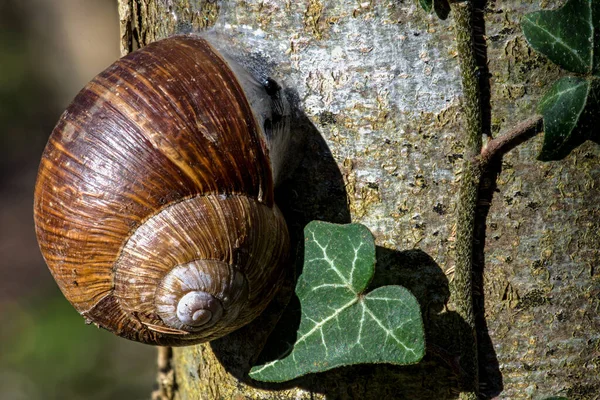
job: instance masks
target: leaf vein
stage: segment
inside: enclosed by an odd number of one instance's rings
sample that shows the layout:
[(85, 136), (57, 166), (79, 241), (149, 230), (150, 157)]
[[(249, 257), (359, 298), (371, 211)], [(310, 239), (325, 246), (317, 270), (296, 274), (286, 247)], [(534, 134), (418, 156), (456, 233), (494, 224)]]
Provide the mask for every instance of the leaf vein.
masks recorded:
[(352, 262), (352, 268), (351, 268), (349, 280), (352, 285), (353, 283), (353, 276), (356, 266), (356, 262), (358, 259), (358, 253), (360, 249), (363, 245), (363, 242), (361, 242), (357, 248), (353, 246), (354, 252), (354, 258)]
[(572, 86), (567, 89), (558, 92), (544, 99), (544, 103), (542, 104), (546, 104), (563, 95), (570, 92), (577, 90), (581, 86), (587, 84), (587, 81), (583, 81), (578, 84)]
[(533, 26), (537, 28), (541, 31), (545, 33), (553, 39), (554, 39), (554, 43), (560, 44), (561, 46), (565, 48), (579, 60), (582, 65), (587, 66), (589, 65), (582, 59), (580, 55), (576, 50), (572, 48), (559, 37), (556, 36), (546, 29), (540, 25), (534, 22), (527, 18), (526, 21), (530, 22)]
[(324, 319), (319, 322), (309, 319), (309, 320), (315, 324), (309, 331), (305, 333), (296, 341), (296, 345), (304, 341), (309, 337), (317, 330), (326, 323), (331, 320), (335, 318), (343, 311), (358, 301), (357, 297), (352, 299), (352, 300), (344, 305), (340, 308), (336, 310), (336, 312)]
[(322, 288), (329, 288), (334, 287), (332, 288), (337, 288), (341, 287), (345, 289), (346, 285), (338, 284), (321, 284), (321, 285), (313, 287), (311, 291), (315, 291)]
[(388, 337), (391, 337), (400, 345), (407, 351), (412, 352), (410, 353), (416, 354), (414, 348), (407, 347), (399, 338), (395, 336), (394, 332), (386, 327), (364, 303), (365, 302), (361, 302), (361, 303), (366, 310), (366, 311), (369, 315), (380, 327), (386, 334), (386, 345), (387, 343)]
[(327, 246), (322, 246), (319, 242), (315, 236), (314, 232), (310, 232), (312, 233), (313, 240), (318, 247), (320, 248), (323, 253), (323, 260), (327, 262), (332, 270), (333, 270), (344, 283), (352, 293), (356, 294), (356, 292), (343, 274), (335, 267), (335, 263), (330, 259), (327, 254)]

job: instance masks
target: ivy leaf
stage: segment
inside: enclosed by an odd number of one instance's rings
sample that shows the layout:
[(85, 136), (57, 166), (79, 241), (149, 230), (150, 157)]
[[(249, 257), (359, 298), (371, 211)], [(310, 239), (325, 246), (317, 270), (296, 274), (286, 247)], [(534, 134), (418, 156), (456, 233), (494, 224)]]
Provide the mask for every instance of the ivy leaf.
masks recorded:
[(569, 0), (564, 6), (556, 10), (545, 10), (532, 13), (525, 16), (522, 21), (523, 32), (530, 45), (537, 51), (545, 55), (556, 64), (572, 72), (580, 74), (593, 74), (597, 75), (600, 71), (600, 3), (596, 0)]
[(437, 16), (442, 20), (446, 20), (451, 10), (448, 0), (433, 0), (434, 9)]
[(545, 136), (542, 150), (538, 158), (543, 161), (558, 160), (567, 156), (570, 152), (588, 139), (593, 141), (600, 142), (598, 131), (600, 127), (600, 116), (598, 112), (600, 108), (600, 83), (598, 78), (565, 77), (556, 82), (542, 99), (538, 107), (543, 116)]
[(433, 0), (418, 0), (422, 8), (427, 12), (431, 12), (433, 3)]
[[(249, 374), (251, 378), (262, 381), (277, 382), (287, 381), (306, 374), (325, 371), (339, 366), (366, 363), (412, 364), (421, 360), (425, 351), (424, 331), (418, 301), (408, 290), (400, 286), (383, 286), (366, 293), (364, 292), (374, 273), (375, 257), (375, 246), (373, 236), (365, 226), (359, 224), (337, 225), (314, 220), (305, 227), (305, 243), (304, 266), (295, 290), (297, 297), (292, 303), (292, 308), (299, 309), (299, 322), (296, 329), (288, 320), (279, 324), (296, 336), (290, 340), (276, 327), (272, 337), (277, 343), (273, 346), (279, 349), (278, 358), (253, 367)], [(267, 349), (274, 345), (267, 343)]]
[(543, 98), (538, 107), (543, 116), (545, 134), (543, 147), (538, 159), (543, 161), (558, 160), (563, 158), (588, 139), (600, 144), (600, 136), (598, 132), (600, 119), (597, 115), (600, 108), (600, 87), (598, 82), (600, 77), (600, 0), (569, 0), (563, 7), (552, 11), (548, 10), (536, 12), (526, 15), (522, 21), (523, 32), (531, 47), (547, 56), (553, 62), (568, 70), (586, 76), (563, 78), (556, 82)]
[(448, 16), (451, 10), (450, 5), (448, 0), (419, 0), (419, 3), (424, 10), (429, 13), (433, 9), (440, 20), (445, 20)]

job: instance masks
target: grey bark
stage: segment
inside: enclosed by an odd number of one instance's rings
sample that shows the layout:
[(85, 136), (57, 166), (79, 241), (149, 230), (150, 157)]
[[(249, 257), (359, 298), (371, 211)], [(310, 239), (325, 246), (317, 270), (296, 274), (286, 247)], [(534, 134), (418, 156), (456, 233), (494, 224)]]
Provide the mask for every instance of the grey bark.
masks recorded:
[[(273, 77), (285, 85), (301, 111), (297, 117), (297, 130), (305, 132), (305, 156), (295, 174), (277, 193), (296, 241), (303, 225), (312, 219), (366, 224), (374, 234), (378, 248), (377, 274), (372, 285), (402, 284), (415, 293), (421, 304), (427, 332), (428, 354), (420, 364), (406, 367), (367, 365), (344, 368), (278, 385), (259, 384), (246, 377), (292, 289), (290, 283), (258, 322), (212, 344), (173, 349), (174, 398), (183, 399), (371, 398), (450, 399), (458, 397), (458, 337), (462, 322), (454, 311), (448, 288), (452, 277), (456, 196), (461, 173), (463, 149), (459, 138), (465, 122), (461, 110), (461, 90), (452, 23), (425, 14), (414, 1), (282, 1), (120, 0), (123, 52), (176, 33), (212, 30), (228, 35), (236, 52), (253, 54), (270, 66)], [(600, 149), (587, 143), (561, 162), (541, 163), (535, 159), (541, 144), (540, 136), (505, 156), (495, 183), (493, 173), (486, 183), (493, 196), (485, 232), (485, 269), (477, 293), (481, 393), (509, 399), (537, 399), (559, 394), (591, 400), (600, 394), (600, 271), (600, 206)], [(491, 122), (492, 134), (507, 130), (534, 114), (537, 101), (552, 82), (564, 73), (528, 48), (519, 28), (519, 17), (540, 8), (539, 2), (510, 1), (488, 3), (485, 14), (492, 103)], [(481, 204), (484, 214), (489, 204)]]

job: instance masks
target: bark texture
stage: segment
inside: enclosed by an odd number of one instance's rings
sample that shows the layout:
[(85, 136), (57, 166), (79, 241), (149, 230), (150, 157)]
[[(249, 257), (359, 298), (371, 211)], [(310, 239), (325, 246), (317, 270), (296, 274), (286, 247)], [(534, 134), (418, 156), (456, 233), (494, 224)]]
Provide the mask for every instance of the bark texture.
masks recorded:
[[(173, 350), (174, 392), (175, 399), (285, 399), (289, 398), (380, 399), (384, 398), (449, 399), (458, 398), (459, 342), (455, 332), (465, 331), (464, 322), (454, 310), (448, 289), (454, 263), (455, 211), (465, 149), (459, 137), (464, 128), (457, 52), (451, 20), (441, 21), (424, 13), (414, 1), (284, 1), (120, 0), (123, 53), (176, 33), (211, 30), (230, 36), (231, 48), (268, 64), (273, 77), (285, 85), (301, 110), (295, 125), (305, 134), (305, 156), (292, 178), (278, 192), (276, 198), (288, 220), (293, 240), (299, 239), (303, 225), (312, 219), (362, 222), (373, 231), (378, 247), (377, 273), (372, 285), (400, 284), (409, 288), (420, 300), (426, 326), (429, 354), (415, 366), (360, 365), (309, 376), (285, 384), (267, 385), (250, 381), (246, 376), (292, 290), (290, 283), (257, 322), (213, 343)], [(480, 247), (475, 284), (481, 394), (506, 399), (537, 399), (560, 394), (573, 399), (595, 399), (600, 391), (600, 238), (600, 148), (587, 143), (561, 162), (542, 163), (535, 159), (542, 141), (541, 135), (506, 155), (493, 173), (485, 177), (476, 230)], [(558, 2), (511, 1), (489, 2), (484, 10), (489, 59), (492, 134), (505, 131), (533, 115), (537, 101), (551, 82), (564, 73), (528, 48), (518, 25), (521, 15)], [(487, 216), (487, 230), (481, 223)]]

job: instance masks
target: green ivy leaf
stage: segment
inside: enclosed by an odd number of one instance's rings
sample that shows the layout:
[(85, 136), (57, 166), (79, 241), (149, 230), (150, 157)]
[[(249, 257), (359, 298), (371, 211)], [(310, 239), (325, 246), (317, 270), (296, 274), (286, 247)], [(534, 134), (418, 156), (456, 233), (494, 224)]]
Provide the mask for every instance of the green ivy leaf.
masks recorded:
[(537, 51), (547, 56), (551, 61), (572, 72), (582, 74), (598, 74), (600, 70), (600, 3), (596, 0), (569, 0), (564, 6), (556, 10), (545, 10), (532, 13), (525, 16), (522, 21), (523, 32), (530, 45)]
[(300, 313), (297, 329), (288, 321), (279, 324), (296, 336), (290, 340), (275, 329), (274, 338), (279, 341), (279, 353), (276, 359), (253, 367), (249, 374), (251, 378), (262, 381), (277, 382), (287, 381), (306, 374), (325, 371), (339, 366), (366, 363), (412, 364), (421, 360), (425, 351), (424, 331), (418, 301), (408, 290), (399, 286), (383, 286), (366, 293), (364, 292), (374, 273), (375, 259), (375, 246), (373, 236), (365, 226), (359, 224), (337, 225), (314, 220), (305, 227), (305, 243), (304, 266), (295, 290), (297, 298), (292, 304)]
[(568, 70), (586, 76), (582, 77), (565, 77), (556, 82), (543, 98), (538, 107), (544, 118), (544, 128), (545, 134), (543, 148), (538, 158), (543, 161), (558, 160), (564, 158), (574, 149), (587, 140), (591, 140), (600, 143), (600, 137), (598, 133), (600, 117), (596, 116), (600, 110), (600, 93), (598, 81), (600, 74), (600, 0), (569, 0), (563, 7), (552, 11), (548, 10), (536, 12), (526, 15), (522, 21), (524, 35), (533, 48), (547, 56), (550, 60)]
[(431, 12), (433, 3), (433, 0), (419, 0), (419, 3), (423, 9), (427, 12)]
[(426, 12), (431, 12), (433, 9), (440, 20), (446, 20), (451, 10), (450, 5), (448, 0), (419, 0), (419, 3)]
[(433, 0), (434, 9), (437, 16), (442, 20), (446, 20), (451, 10), (448, 0)]
[(598, 78), (565, 77), (556, 82), (542, 99), (538, 107), (543, 116), (545, 136), (542, 150), (538, 158), (543, 161), (558, 160), (567, 156), (570, 152), (588, 139), (599, 142), (600, 137), (598, 133), (600, 118), (598, 111), (600, 107), (600, 84)]

